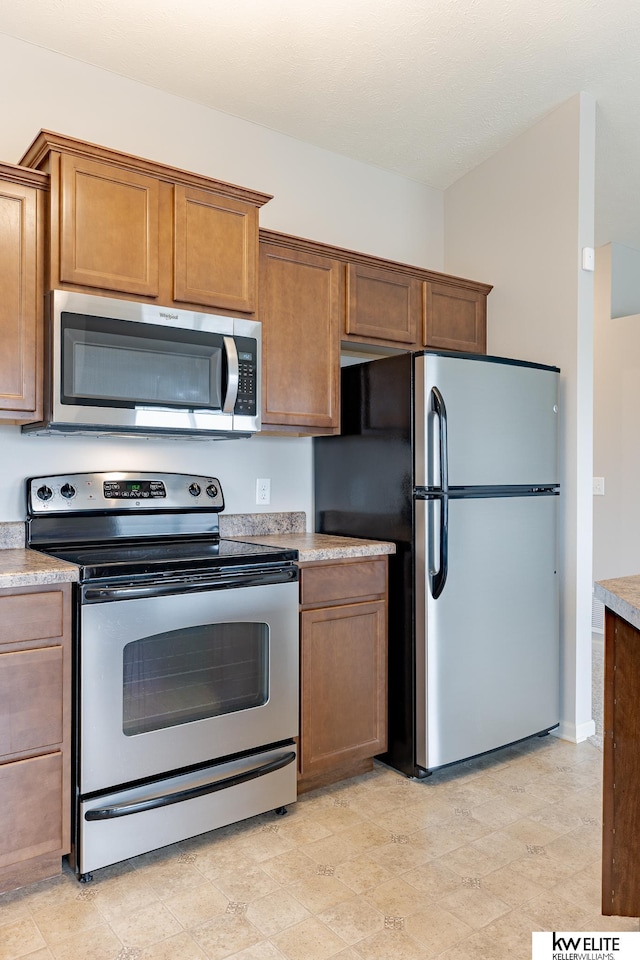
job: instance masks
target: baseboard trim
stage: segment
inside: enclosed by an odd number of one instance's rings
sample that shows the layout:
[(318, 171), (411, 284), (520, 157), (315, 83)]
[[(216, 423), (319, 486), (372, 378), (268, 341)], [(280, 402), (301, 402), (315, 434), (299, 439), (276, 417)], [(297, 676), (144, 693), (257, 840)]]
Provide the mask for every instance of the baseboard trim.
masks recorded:
[(579, 743), (587, 740), (590, 736), (594, 736), (596, 732), (595, 722), (593, 719), (577, 726), (561, 720), (559, 727), (551, 731), (551, 735), (575, 743)]

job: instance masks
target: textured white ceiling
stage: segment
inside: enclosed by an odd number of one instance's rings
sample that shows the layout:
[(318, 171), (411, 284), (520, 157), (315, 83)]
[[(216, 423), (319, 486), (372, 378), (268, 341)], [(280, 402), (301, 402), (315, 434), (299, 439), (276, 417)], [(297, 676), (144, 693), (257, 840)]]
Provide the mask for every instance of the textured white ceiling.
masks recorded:
[(24, 0), (0, 5), (0, 31), (337, 152), (444, 189), (564, 100), (584, 90), (598, 102), (596, 224), (597, 245), (613, 240), (640, 248), (640, 192), (635, 188), (640, 161), (640, 13), (635, 0), (415, 0)]

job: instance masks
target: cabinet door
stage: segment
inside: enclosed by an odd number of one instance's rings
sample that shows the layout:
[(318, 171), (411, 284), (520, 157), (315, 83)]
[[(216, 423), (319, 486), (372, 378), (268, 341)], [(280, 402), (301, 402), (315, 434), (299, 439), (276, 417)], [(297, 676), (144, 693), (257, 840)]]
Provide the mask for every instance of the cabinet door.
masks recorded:
[(258, 233), (258, 210), (253, 205), (197, 188), (176, 185), (174, 196), (174, 300), (250, 313), (255, 311), (256, 273)]
[(348, 279), (346, 334), (368, 339), (383, 340), (408, 348), (416, 345), (421, 326), (422, 308), (422, 285), (420, 280), (397, 272), (362, 264), (349, 264), (347, 273)]
[(0, 764), (0, 805), (3, 828), (0, 832), (0, 869), (44, 855), (55, 853), (61, 855), (67, 851), (65, 833), (63, 828), (62, 791), (63, 764), (61, 752), (56, 752), (42, 756), (10, 763)]
[(94, 160), (63, 154), (60, 159), (60, 281), (128, 294), (158, 296), (158, 251), (159, 183), (155, 178)]
[(426, 301), (424, 342), (426, 347), (482, 354), (486, 353), (486, 295), (477, 291), (452, 285), (426, 282)]
[(336, 432), (339, 428), (339, 335), (342, 312), (342, 270), (339, 262), (327, 257), (268, 244), (260, 244), (260, 303), (259, 318), (262, 322), (263, 342), (263, 425), (277, 425), (300, 428), (300, 432), (313, 433), (315, 427), (325, 432)]
[(306, 611), (301, 614), (301, 743), (300, 772), (304, 776), (382, 753), (386, 748), (386, 603), (382, 600)]
[(30, 186), (0, 180), (0, 337), (2, 345), (0, 352), (0, 418), (26, 422), (38, 419), (42, 415), (38, 409), (39, 393), (37, 386), (42, 292), (38, 267), (38, 191)]
[(64, 688), (64, 657), (62, 645), (43, 648), (0, 654), (0, 755), (15, 754), (48, 747), (62, 743), (64, 738), (63, 719), (63, 706), (66, 692)]

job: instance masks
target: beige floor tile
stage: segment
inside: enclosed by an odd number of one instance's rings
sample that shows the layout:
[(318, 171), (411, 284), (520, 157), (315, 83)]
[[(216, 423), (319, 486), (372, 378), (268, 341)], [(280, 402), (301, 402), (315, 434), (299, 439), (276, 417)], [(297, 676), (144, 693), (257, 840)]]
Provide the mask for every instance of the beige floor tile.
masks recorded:
[(530, 918), (546, 930), (585, 930), (586, 915), (585, 910), (553, 892), (545, 891), (543, 894), (523, 904), (521, 908), (523, 915)]
[(144, 883), (153, 890), (161, 900), (176, 895), (182, 891), (195, 888), (202, 882), (202, 874), (197, 868), (197, 854), (182, 853), (166, 863), (151, 867), (144, 872)]
[(304, 845), (299, 849), (318, 864), (336, 865), (359, 855), (364, 851), (347, 837), (353, 826), (346, 830), (309, 844)]
[(640, 921), (636, 918), (613, 916), (604, 916), (597, 911), (593, 913), (585, 912), (585, 918), (581, 929), (586, 931), (603, 932), (623, 932), (627, 931), (634, 932), (640, 930)]
[(425, 843), (415, 843), (410, 835), (398, 835), (393, 842), (370, 850), (368, 856), (384, 870), (395, 876), (416, 868), (436, 856)]
[(435, 902), (458, 889), (461, 885), (462, 879), (458, 874), (447, 866), (448, 858), (444, 857), (440, 860), (430, 861), (419, 867), (404, 874), (402, 879), (413, 886), (429, 900)]
[(279, 889), (264, 897), (253, 901), (247, 907), (246, 917), (265, 937), (269, 937), (308, 918), (310, 914), (306, 908), (285, 889)]
[(324, 805), (314, 812), (313, 816), (316, 823), (333, 833), (350, 828), (362, 822), (364, 818), (354, 807), (348, 806), (341, 806), (334, 801), (328, 805)]
[(598, 914), (601, 908), (601, 866), (599, 861), (594, 871), (593, 864), (568, 876), (556, 887), (552, 891), (590, 912)]
[(522, 842), (529, 846), (544, 846), (557, 838), (559, 834), (557, 830), (538, 821), (525, 817), (503, 828), (502, 833), (506, 836)]
[(243, 915), (226, 914), (208, 921), (190, 931), (192, 936), (210, 960), (220, 960), (261, 942), (265, 938)]
[(390, 832), (369, 821), (364, 821), (360, 823), (340, 832), (337, 836), (340, 841), (346, 843), (353, 849), (357, 851), (356, 855), (364, 854), (373, 847), (381, 846), (390, 842), (393, 837)]
[(46, 947), (41, 949), (27, 955), (25, 960), (55, 960), (54, 956), (49, 949)]
[(207, 845), (193, 851), (196, 856), (194, 863), (195, 868), (203, 875), (209, 879), (213, 879), (222, 874), (236, 871), (240, 873), (251, 868), (255, 865), (255, 861), (246, 855), (235, 837), (233, 842)]
[(319, 865), (299, 849), (295, 849), (287, 853), (277, 856), (261, 863), (261, 868), (279, 884), (289, 884), (303, 880), (309, 879), (317, 875)]
[(201, 877), (200, 885), (196, 888), (191, 888), (165, 900), (164, 905), (187, 930), (225, 912), (229, 904), (229, 899), (212, 883)]
[(474, 819), (483, 824), (488, 828), (489, 832), (494, 832), (521, 818), (523, 814), (509, 799), (502, 796), (472, 808)]
[(454, 850), (447, 855), (446, 860), (449, 869), (462, 877), (480, 877), (497, 869), (501, 864), (499, 859), (490, 855), (472, 844), (468, 844)]
[(312, 917), (272, 937), (272, 941), (288, 960), (327, 960), (340, 952), (345, 946), (345, 942), (317, 918)]
[(311, 912), (316, 914), (352, 897), (354, 892), (345, 884), (332, 875), (317, 875), (311, 878), (300, 881), (289, 886), (288, 891)]
[(136, 948), (144, 948), (182, 932), (182, 925), (162, 903), (158, 902), (144, 907), (137, 911), (113, 919), (110, 925), (125, 947)]
[(384, 928), (384, 916), (368, 902), (365, 897), (360, 896), (346, 901), (319, 914), (319, 919), (324, 923), (348, 944), (352, 945)]
[(235, 901), (248, 902), (266, 895), (276, 889), (279, 884), (260, 865), (253, 863), (241, 870), (227, 868), (224, 872), (217, 874), (212, 882), (229, 900)]
[(158, 893), (147, 884), (146, 880), (134, 872), (118, 877), (114, 877), (103, 883), (98, 883), (94, 880), (87, 888), (87, 893), (94, 896), (93, 902), (103, 917), (108, 921), (138, 910), (159, 900)]
[(443, 908), (441, 904), (432, 904), (422, 910), (405, 918), (405, 931), (425, 946), (428, 956), (436, 956), (449, 947), (473, 933), (474, 929), (458, 917)]
[(384, 916), (404, 917), (427, 907), (429, 902), (426, 896), (402, 878), (396, 877), (369, 891), (364, 895), (367, 902)]
[(248, 947), (239, 952), (229, 956), (226, 960), (287, 960), (284, 956), (271, 941), (265, 940)]
[(509, 906), (504, 901), (479, 887), (471, 884), (462, 887), (438, 901), (438, 905), (447, 910), (469, 925), (474, 928), (482, 927), (509, 912)]
[(257, 828), (253, 830), (247, 830), (239, 842), (240, 853), (253, 861), (259, 862), (289, 851), (294, 847), (294, 841), (287, 836), (281, 824), (283, 818), (274, 816), (272, 820), (264, 822)]
[(530, 960), (532, 948), (532, 931), (540, 928), (533, 923), (515, 913), (509, 913), (489, 924), (467, 938), (442, 953), (437, 960)]
[(0, 960), (15, 960), (46, 946), (45, 940), (31, 917), (23, 917), (12, 922), (0, 925)]
[(96, 907), (93, 901), (85, 902), (76, 900), (63, 902), (59, 907), (49, 906), (41, 909), (40, 907), (33, 911), (33, 917), (48, 946), (52, 947), (76, 933), (90, 930), (94, 927), (104, 923), (104, 919)]
[(351, 888), (356, 894), (360, 894), (389, 880), (394, 875), (365, 854), (361, 857), (356, 858), (337, 865), (334, 873), (335, 877)]
[(507, 864), (490, 873), (483, 876), (481, 882), (482, 889), (504, 901), (511, 907), (515, 907), (544, 893), (546, 888), (540, 884), (515, 871)]
[(365, 960), (425, 960), (425, 949), (424, 945), (407, 934), (401, 926), (387, 927), (380, 932), (372, 935), (357, 943), (353, 949)]
[(550, 888), (564, 881), (571, 873), (571, 867), (543, 854), (532, 853), (524, 857), (511, 861), (511, 866), (514, 871), (546, 888)]
[(601, 855), (599, 847), (595, 849), (592, 845), (582, 842), (571, 833), (557, 838), (544, 846), (548, 856), (561, 862), (577, 872), (596, 860), (600, 863)]
[(122, 944), (108, 924), (104, 923), (89, 930), (77, 933), (52, 947), (52, 953), (56, 960), (106, 960), (114, 960), (122, 949)]
[(486, 835), (473, 842), (473, 846), (487, 855), (495, 859), (496, 863), (504, 865), (527, 855), (527, 847), (524, 841), (515, 838), (506, 833), (504, 829)]
[(0, 895), (0, 926), (8, 924), (21, 919), (30, 917), (29, 903), (30, 899), (28, 891), (29, 888), (23, 888), (19, 890), (8, 892), (4, 894)]
[(296, 819), (286, 820), (280, 824), (280, 833), (294, 845), (300, 845), (313, 842), (331, 835), (331, 831), (326, 827), (321, 824), (316, 822), (314, 818), (310, 816), (301, 816)]
[(207, 960), (206, 955), (203, 951), (188, 933), (184, 932), (143, 949), (140, 953), (139, 960)]

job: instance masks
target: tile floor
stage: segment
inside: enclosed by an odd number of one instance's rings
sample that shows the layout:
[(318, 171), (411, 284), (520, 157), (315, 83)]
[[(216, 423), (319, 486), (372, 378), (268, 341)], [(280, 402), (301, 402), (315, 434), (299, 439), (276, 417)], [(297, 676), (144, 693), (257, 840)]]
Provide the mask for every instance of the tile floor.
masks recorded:
[(602, 753), (592, 743), (572, 744), (546, 736), (437, 773), (422, 783), (410, 781), (380, 764), (370, 774), (303, 796), (285, 817), (267, 814), (97, 872), (91, 885), (79, 885), (71, 873), (0, 897), (0, 960), (223, 960), (429, 960), (530, 960), (532, 930), (638, 931), (638, 920), (600, 916), (601, 782)]

